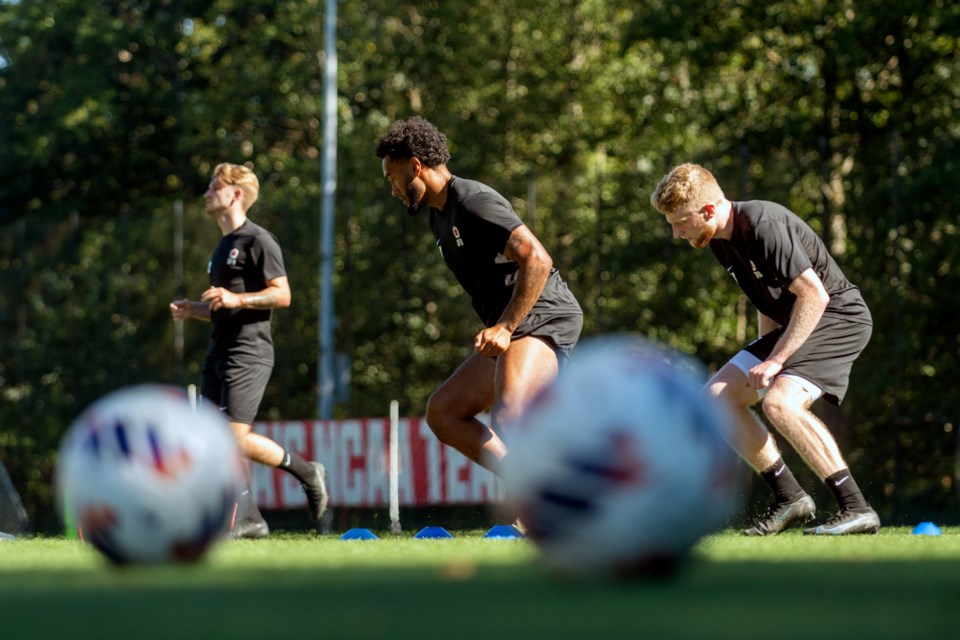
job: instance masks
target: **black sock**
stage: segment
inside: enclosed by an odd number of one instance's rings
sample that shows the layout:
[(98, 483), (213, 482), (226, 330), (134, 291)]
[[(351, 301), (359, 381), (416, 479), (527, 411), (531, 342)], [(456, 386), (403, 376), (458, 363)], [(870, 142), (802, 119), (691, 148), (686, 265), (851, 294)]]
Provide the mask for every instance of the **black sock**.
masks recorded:
[(870, 508), (852, 475), (848, 469), (843, 469), (825, 478), (825, 482), (836, 498), (841, 510), (850, 509), (863, 509)]
[(774, 494), (776, 503), (779, 504), (793, 501), (800, 497), (805, 493), (786, 464), (781, 456), (771, 467), (760, 473), (761, 475), (771, 488)]
[(314, 472), (314, 467), (301, 456), (298, 454), (284, 450), (283, 458), (278, 467), (292, 474), (302, 483), (306, 482)]

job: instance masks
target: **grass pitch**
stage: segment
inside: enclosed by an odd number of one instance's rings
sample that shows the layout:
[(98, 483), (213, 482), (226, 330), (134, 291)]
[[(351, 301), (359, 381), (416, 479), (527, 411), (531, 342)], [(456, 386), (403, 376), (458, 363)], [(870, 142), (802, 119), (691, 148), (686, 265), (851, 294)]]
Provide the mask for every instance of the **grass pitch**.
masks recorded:
[(704, 539), (678, 573), (667, 579), (618, 582), (587, 582), (561, 578), (542, 568), (532, 545), (525, 541), (482, 539), (482, 531), (456, 531), (454, 540), (415, 540), (410, 532), (397, 537), (379, 531), (376, 541), (340, 541), (336, 535), (273, 534), (269, 540), (223, 542), (197, 566), (114, 569), (83, 543), (50, 537), (0, 542), (0, 637), (11, 640), (56, 639), (249, 638), (401, 639), (606, 638), (887, 638), (948, 637), (955, 634), (960, 587), (960, 529), (947, 527), (939, 537), (913, 536), (907, 528), (884, 528), (878, 536), (807, 538), (794, 531), (772, 538), (744, 538), (731, 531)]

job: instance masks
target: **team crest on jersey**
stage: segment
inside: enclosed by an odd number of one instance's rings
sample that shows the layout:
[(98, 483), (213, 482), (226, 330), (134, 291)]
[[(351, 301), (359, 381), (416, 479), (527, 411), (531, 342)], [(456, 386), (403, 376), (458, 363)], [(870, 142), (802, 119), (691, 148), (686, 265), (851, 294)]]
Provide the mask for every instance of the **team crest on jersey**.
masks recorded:
[(464, 246), (464, 242), (459, 231), (459, 230), (456, 226), (452, 226), (452, 233), (454, 237), (456, 242), (456, 246), (460, 247)]
[(230, 250), (226, 262), (227, 266), (235, 266), (237, 263), (237, 259), (239, 255), (239, 249), (235, 247)]

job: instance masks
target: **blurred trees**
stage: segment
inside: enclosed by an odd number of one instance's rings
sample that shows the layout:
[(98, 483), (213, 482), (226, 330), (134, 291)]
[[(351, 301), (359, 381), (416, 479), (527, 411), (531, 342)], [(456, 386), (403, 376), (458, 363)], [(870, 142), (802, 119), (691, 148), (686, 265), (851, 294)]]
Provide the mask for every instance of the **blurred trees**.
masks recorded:
[[(393, 398), (406, 414), (421, 414), (428, 395), (469, 352), (477, 324), (468, 302), (442, 264), (423, 219), (410, 219), (389, 193), (372, 148), (392, 119), (421, 113), (448, 134), (454, 173), (486, 182), (505, 194), (546, 245), (585, 308), (587, 334), (633, 331), (693, 353), (715, 368), (755, 333), (754, 312), (708, 254), (675, 242), (647, 199), (656, 182), (674, 164), (691, 159), (714, 169), (732, 199), (763, 198), (786, 203), (825, 237), (849, 277), (863, 289), (876, 321), (873, 343), (858, 363), (845, 407), (829, 416), (862, 486), (887, 519), (956, 519), (953, 461), (958, 414), (951, 381), (957, 374), (957, 204), (960, 8), (948, 2), (816, 0), (784, 2), (574, 0), (454, 3), (359, 0), (338, 4), (339, 127), (336, 265), (337, 349), (352, 356), (352, 397), (336, 409), (339, 416), (382, 415)], [(182, 293), (195, 298), (206, 284), (205, 266), (219, 231), (203, 214), (201, 195), (214, 163), (247, 162), (262, 179), (262, 196), (250, 216), (275, 232), (284, 247), (295, 303), (275, 316), (277, 364), (260, 417), (312, 418), (315, 401), (324, 2), (23, 0), (0, 3), (0, 451), (40, 527), (53, 527), (49, 485), (58, 438), (81, 408), (112, 387), (139, 381), (197, 382), (209, 327), (187, 323), (183, 354), (177, 352), (166, 302)], [(182, 283), (174, 247), (176, 201), (184, 202)]]

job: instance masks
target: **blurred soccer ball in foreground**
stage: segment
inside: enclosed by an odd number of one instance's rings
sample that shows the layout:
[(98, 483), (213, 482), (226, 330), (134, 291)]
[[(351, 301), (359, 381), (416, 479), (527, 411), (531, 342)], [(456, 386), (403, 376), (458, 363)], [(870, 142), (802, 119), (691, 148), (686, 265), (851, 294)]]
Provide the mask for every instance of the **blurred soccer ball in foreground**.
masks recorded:
[(182, 562), (197, 560), (227, 530), (244, 472), (236, 440), (224, 417), (212, 409), (199, 407), (195, 412), (182, 389), (159, 385), (139, 385), (116, 390), (95, 402), (74, 421), (61, 443), (57, 471), (57, 497), (66, 520), (75, 522), (86, 540), (116, 564)]
[(509, 454), (503, 462), (507, 496), (547, 564), (566, 573), (599, 576), (668, 574), (702, 536), (722, 528), (737, 505), (740, 488), (736, 457), (723, 436), (730, 425), (727, 413), (699, 394), (705, 378), (695, 363), (678, 353), (661, 350), (637, 339), (617, 337), (584, 342), (555, 381), (531, 405), (522, 419), (507, 431)]

